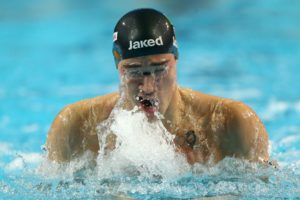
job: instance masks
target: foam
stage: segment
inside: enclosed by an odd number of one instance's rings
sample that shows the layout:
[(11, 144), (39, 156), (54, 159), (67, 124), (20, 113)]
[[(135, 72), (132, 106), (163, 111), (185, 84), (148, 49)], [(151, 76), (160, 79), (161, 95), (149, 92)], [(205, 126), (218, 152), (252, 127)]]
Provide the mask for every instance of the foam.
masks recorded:
[(0, 143), (0, 157), (9, 158), (10, 162), (6, 163), (0, 163), (0, 165), (6, 172), (10, 172), (24, 169), (24, 167), (29, 166), (36, 166), (40, 163), (41, 163), (43, 156), (41, 153), (31, 152), (24, 152), (18, 151), (12, 148), (12, 145), (9, 143)]
[[(158, 175), (164, 177), (170, 177), (178, 175), (188, 170), (189, 166), (184, 156), (176, 151), (173, 141), (174, 136), (166, 130), (160, 119), (149, 122), (146, 115), (136, 109), (132, 111), (128, 111), (120, 109), (116, 109), (108, 120), (99, 125), (98, 130), (98, 136), (100, 143), (101, 150), (98, 158), (99, 172), (100, 176), (108, 176), (125, 173), (140, 173), (144, 176), (149, 176)], [(103, 153), (106, 136), (111, 133), (112, 132), (117, 136), (116, 149), (114, 150), (107, 156)]]
[(300, 157), (300, 150), (290, 149), (292, 150), (287, 150), (286, 152), (282, 152), (276, 153), (276, 157), (275, 157), (278, 161), (280, 165), (285, 166), (292, 164), (290, 163), (298, 162)]
[[(279, 170), (272, 167), (268, 167), (260, 164), (234, 158), (226, 158), (220, 162), (213, 166), (202, 164), (196, 164), (184, 174), (178, 174), (174, 177), (167, 177), (165, 176), (161, 179), (151, 176), (147, 176), (156, 171), (149, 171), (149, 173), (145, 173), (140, 169), (141, 174), (129, 176), (126, 170), (121, 170), (119, 176), (112, 176), (105, 180), (99, 171), (106, 169), (96, 168), (89, 170), (85, 170), (90, 167), (90, 163), (94, 158), (93, 152), (87, 152), (82, 156), (77, 158), (68, 163), (59, 164), (48, 160), (44, 160), (36, 173), (27, 173), (29, 172), (21, 169), (22, 177), (18, 176), (10, 182), (0, 182), (0, 188), (9, 195), (14, 195), (16, 191), (21, 196), (30, 196), (36, 199), (97, 199), (107, 199), (126, 198), (147, 199), (163, 197), (173, 198), (188, 199), (206, 196), (216, 196), (229, 194), (233, 195), (260, 196), (269, 197), (286, 195), (286, 190), (291, 195), (297, 195), (296, 189), (299, 188), (299, 176), (294, 176), (300, 173), (299, 167), (300, 162), (298, 161)], [(118, 167), (119, 162), (116, 159), (114, 164), (106, 162), (106, 167)], [(31, 159), (38, 160), (29, 154), (26, 162)], [(76, 176), (82, 177), (81, 182), (76, 181)], [(286, 185), (287, 180), (291, 185)]]
[(24, 168), (25, 166), (30, 165), (36, 165), (40, 163), (42, 159), (42, 154), (38, 153), (19, 153), (16, 158), (5, 166), (5, 171), (11, 171), (20, 170)]
[(64, 179), (73, 179), (78, 173), (79, 172), (86, 169), (85, 173), (87, 173), (84, 175), (88, 175), (88, 171), (92, 170), (94, 167), (94, 162), (95, 156), (91, 151), (87, 151), (80, 156), (70, 161), (71, 162), (60, 163), (48, 159), (44, 157), (42, 157), (40, 164), (37, 168), (36, 167), (35, 173), (47, 179), (57, 179), (55, 178)]

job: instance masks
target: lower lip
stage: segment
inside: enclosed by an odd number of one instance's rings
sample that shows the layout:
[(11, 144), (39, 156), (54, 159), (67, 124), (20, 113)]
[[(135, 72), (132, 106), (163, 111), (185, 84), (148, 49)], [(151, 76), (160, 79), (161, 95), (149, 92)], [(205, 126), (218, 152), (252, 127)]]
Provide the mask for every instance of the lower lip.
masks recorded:
[(152, 106), (148, 107), (147, 107), (143, 105), (141, 105), (142, 110), (147, 113), (150, 114), (154, 114), (157, 110), (157, 108)]

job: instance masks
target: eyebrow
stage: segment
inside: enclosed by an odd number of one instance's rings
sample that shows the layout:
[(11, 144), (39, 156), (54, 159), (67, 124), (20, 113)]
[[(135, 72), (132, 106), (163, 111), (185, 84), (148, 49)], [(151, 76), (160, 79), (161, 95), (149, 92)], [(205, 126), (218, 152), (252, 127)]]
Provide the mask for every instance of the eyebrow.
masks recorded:
[[(135, 68), (142, 67), (142, 64), (137, 62), (135, 63), (126, 63), (122, 65), (126, 68)], [(159, 66), (165, 64), (169, 62), (169, 60), (165, 59), (161, 60), (163, 61), (154, 61), (150, 63), (150, 66)]]
[(140, 63), (130, 63), (122, 65), (126, 68), (135, 68), (140, 67), (143, 65)]
[(165, 64), (169, 62), (169, 60), (164, 60), (162, 61), (157, 62), (153, 62), (149, 65), (153, 66), (157, 66)]

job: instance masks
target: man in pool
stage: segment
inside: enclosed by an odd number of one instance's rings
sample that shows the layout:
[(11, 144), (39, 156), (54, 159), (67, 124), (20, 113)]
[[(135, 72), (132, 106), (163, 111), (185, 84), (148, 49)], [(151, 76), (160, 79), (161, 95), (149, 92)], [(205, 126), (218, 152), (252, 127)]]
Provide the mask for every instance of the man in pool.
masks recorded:
[[(176, 82), (176, 65), (178, 57), (178, 50), (173, 26), (163, 14), (153, 9), (138, 9), (128, 13), (119, 20), (114, 30), (113, 39), (113, 53), (122, 84), (122, 100), (121, 105), (125, 110), (130, 110), (136, 107), (147, 115), (149, 120), (156, 119), (159, 112), (163, 117), (162, 121), (166, 129), (175, 136), (174, 142), (179, 152), (185, 153), (188, 163), (193, 164), (197, 162), (204, 163), (210, 161), (217, 162), (228, 156), (254, 161), (265, 162), (269, 160), (268, 149), (268, 136), (264, 126), (253, 110), (241, 102), (209, 95), (179, 87)], [(46, 146), (49, 158), (58, 162), (69, 161), (88, 150), (98, 155), (99, 144), (96, 127), (100, 123), (107, 119), (120, 98), (121, 92), (105, 95), (82, 101), (66, 106), (58, 115), (50, 128)], [(112, 136), (106, 145), (106, 149), (113, 150), (116, 138)]]

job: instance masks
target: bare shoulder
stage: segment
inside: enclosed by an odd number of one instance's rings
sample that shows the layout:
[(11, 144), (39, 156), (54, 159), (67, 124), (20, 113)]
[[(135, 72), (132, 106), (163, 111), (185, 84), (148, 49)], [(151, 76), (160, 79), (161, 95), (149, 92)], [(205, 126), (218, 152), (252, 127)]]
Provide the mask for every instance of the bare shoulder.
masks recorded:
[[(229, 156), (233, 155), (239, 157), (255, 161), (261, 161), (269, 159), (268, 150), (268, 135), (265, 127), (260, 119), (254, 110), (247, 105), (243, 103), (238, 101), (228, 100), (223, 100), (223, 106), (224, 114), (226, 118), (226, 132), (223, 139), (223, 149), (227, 152)], [(228, 140), (229, 137), (232, 140)]]
[(219, 146), (220, 152), (220, 158), (228, 156), (233, 156), (256, 161), (259, 160), (269, 160), (268, 149), (268, 137), (267, 132), (262, 122), (254, 110), (244, 103), (225, 98), (206, 94), (188, 89), (179, 88), (179, 91), (182, 99), (185, 105), (186, 110), (190, 109), (194, 117), (205, 117), (206, 124), (204, 124), (207, 132), (217, 146)]
[(66, 106), (59, 113), (54, 120), (49, 130), (46, 145), (48, 152), (48, 157), (53, 160), (60, 161), (70, 160), (74, 156), (79, 154), (86, 150), (97, 151), (98, 146), (96, 134), (96, 125), (102, 121), (108, 118), (110, 113), (115, 105), (119, 97), (120, 96), (116, 93), (106, 95), (97, 97), (80, 101)]
[(65, 106), (55, 119), (53, 125), (55, 125), (57, 120), (62, 122), (66, 125), (75, 125), (72, 123), (79, 122), (83, 122), (91, 117), (96, 117), (93, 119), (97, 118), (96, 121), (100, 121), (104, 120), (108, 117), (115, 105), (119, 97), (118, 93), (112, 93), (110, 94), (109, 94), (92, 98), (79, 101), (69, 105)]
[(205, 94), (191, 89), (185, 88), (179, 88), (179, 91), (181, 98), (185, 105), (185, 107), (190, 107), (195, 113), (199, 113), (196, 115), (205, 115), (209, 113), (211, 113), (214, 108), (214, 107), (219, 100), (220, 98), (216, 96)]

